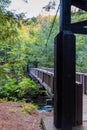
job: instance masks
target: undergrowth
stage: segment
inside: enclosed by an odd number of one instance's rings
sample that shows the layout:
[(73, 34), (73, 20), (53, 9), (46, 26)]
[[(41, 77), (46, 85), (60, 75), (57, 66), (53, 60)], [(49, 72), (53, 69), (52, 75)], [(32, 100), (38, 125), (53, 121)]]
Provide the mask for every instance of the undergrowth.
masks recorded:
[(23, 102), (21, 107), (21, 111), (26, 113), (33, 114), (37, 113), (38, 107), (38, 106), (32, 103), (26, 104), (26, 102)]
[(26, 77), (21, 80), (23, 81), (21, 81), (17, 84), (16, 84), (14, 79), (12, 79), (4, 84), (4, 85), (0, 87), (0, 98), (3, 98), (9, 101), (17, 101), (23, 99), (23, 98), (28, 96), (29, 97), (34, 98), (38, 96), (39, 92), (40, 92), (39, 87), (34, 81), (29, 78), (26, 78)]

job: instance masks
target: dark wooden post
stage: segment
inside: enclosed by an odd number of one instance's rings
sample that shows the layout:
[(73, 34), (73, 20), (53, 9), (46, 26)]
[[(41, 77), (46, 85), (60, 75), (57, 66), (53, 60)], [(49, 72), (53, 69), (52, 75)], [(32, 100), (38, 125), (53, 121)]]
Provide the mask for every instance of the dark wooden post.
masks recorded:
[(71, 30), (71, 23), (70, 25), (71, 21), (71, 1), (73, 0), (60, 0), (60, 31), (69, 30)]
[(61, 85), (62, 89), (62, 130), (72, 130), (72, 127), (75, 121), (75, 38), (73, 34), (69, 32), (65, 32), (67, 31), (63, 32), (62, 45), (62, 70), (61, 68), (62, 77), (61, 82), (62, 80), (62, 87)]
[(57, 128), (61, 128), (61, 122), (62, 116), (61, 118), (62, 114), (62, 100), (61, 102), (62, 98), (62, 86), (61, 88), (62, 81), (60, 80), (62, 80), (61, 76), (62, 78), (61, 67), (62, 67), (61, 63), (62, 57), (61, 53), (62, 47), (62, 39), (61, 41), (62, 37), (62, 33), (59, 33), (56, 37), (54, 43), (54, 56), (55, 54), (54, 59), (54, 124)]
[(71, 5), (71, 0), (61, 0), (60, 13), (60, 32), (55, 39), (55, 53), (54, 70), (54, 123), (57, 128), (62, 128), (62, 130), (72, 130), (73, 125), (75, 122), (75, 37), (70, 30), (71, 30), (71, 9), (70, 11)]
[[(85, 28), (87, 25), (87, 20), (71, 24), (71, 5), (73, 5), (85, 11), (87, 11), (87, 0), (60, 0), (61, 5), (60, 6), (60, 33), (56, 36), (55, 41), (55, 47), (54, 53), (55, 51), (54, 66), (54, 123), (57, 128), (61, 128), (63, 130), (72, 130), (72, 127), (75, 125), (81, 125), (82, 123), (82, 89), (80, 85), (80, 88), (78, 84), (76, 87), (75, 82), (75, 56), (75, 35), (74, 37), (73, 33), (83, 34), (87, 34), (87, 28)], [(79, 100), (80, 98), (80, 102)], [(80, 106), (80, 110), (79, 108)]]

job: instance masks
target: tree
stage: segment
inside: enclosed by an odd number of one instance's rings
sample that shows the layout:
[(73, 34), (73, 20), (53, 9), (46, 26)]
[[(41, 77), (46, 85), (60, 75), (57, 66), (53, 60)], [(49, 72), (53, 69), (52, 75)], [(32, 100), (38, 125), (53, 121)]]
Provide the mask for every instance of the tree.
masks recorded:
[[(85, 43), (85, 35), (76, 35), (76, 71), (79, 72), (87, 72), (87, 67), (86, 66), (87, 62), (85, 61), (87, 61), (87, 57), (86, 53), (87, 51), (87, 47)], [(86, 20), (87, 14), (86, 12), (75, 12), (77, 13), (72, 13), (72, 23), (75, 22)]]

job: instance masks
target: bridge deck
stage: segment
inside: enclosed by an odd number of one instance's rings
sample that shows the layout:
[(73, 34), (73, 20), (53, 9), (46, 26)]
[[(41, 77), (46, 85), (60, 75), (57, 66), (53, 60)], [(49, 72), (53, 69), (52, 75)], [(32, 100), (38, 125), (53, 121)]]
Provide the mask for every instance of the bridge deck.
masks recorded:
[[(74, 127), (73, 130), (87, 130), (87, 95), (83, 95), (83, 125), (82, 126)], [(42, 124), (44, 129), (47, 130), (58, 130), (54, 127), (53, 122), (53, 115), (49, 115), (51, 116), (45, 116), (42, 120)]]
[(84, 94), (83, 97), (83, 124), (84, 125), (73, 128), (73, 130), (87, 130), (87, 95)]
[[(82, 122), (83, 120), (83, 125), (79, 127), (75, 127), (75, 130), (87, 130), (87, 73), (83, 74), (85, 73), (76, 73), (76, 81), (77, 81), (79, 82), (76, 82), (76, 84), (75, 93), (76, 91), (75, 95), (76, 93), (75, 100), (76, 101), (75, 108), (76, 110), (75, 121), (76, 126), (78, 124), (79, 126)], [(53, 98), (54, 94), (54, 74), (52, 69), (45, 69), (34, 68), (30, 69), (30, 75), (34, 77), (41, 85), (42, 86), (43, 86)], [(82, 99), (82, 88), (83, 90), (83, 102)], [(82, 103), (83, 105), (83, 114), (82, 114)], [(82, 115), (83, 115), (83, 117), (82, 119)], [(47, 130), (49, 130), (48, 128)]]
[(87, 121), (87, 95), (84, 94), (83, 97), (83, 121)]

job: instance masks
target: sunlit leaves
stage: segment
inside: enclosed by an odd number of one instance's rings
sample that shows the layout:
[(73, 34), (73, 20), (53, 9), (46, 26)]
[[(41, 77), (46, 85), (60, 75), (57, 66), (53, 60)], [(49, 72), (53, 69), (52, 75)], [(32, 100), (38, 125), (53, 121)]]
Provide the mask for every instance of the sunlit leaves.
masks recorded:
[[(87, 51), (86, 40), (85, 35), (81, 35), (79, 34), (77, 35), (76, 36), (76, 71), (83, 72), (87, 72)], [(76, 22), (86, 20), (87, 18), (87, 13), (85, 12), (79, 12), (72, 14), (72, 22)]]

